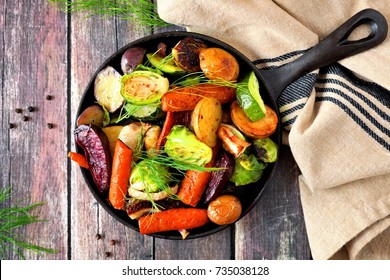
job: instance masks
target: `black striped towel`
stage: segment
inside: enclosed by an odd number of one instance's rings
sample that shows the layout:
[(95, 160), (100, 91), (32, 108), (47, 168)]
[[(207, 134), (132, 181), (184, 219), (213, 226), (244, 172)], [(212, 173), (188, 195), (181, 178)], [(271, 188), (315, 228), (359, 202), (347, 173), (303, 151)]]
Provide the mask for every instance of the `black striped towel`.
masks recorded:
[[(390, 41), (389, 37), (379, 46), (303, 76), (288, 86), (283, 92), (278, 101), (283, 128), (289, 133), (288, 141), (296, 161), (302, 173), (299, 179), (302, 204), (313, 258), (318, 259), (390, 259), (390, 51)], [(202, 0), (187, 1), (173, 0), (162, 0), (157, 2), (160, 17), (168, 22), (187, 27), (189, 31), (203, 33), (226, 42), (241, 51), (260, 69), (271, 69), (293, 61), (348, 19), (361, 10), (368, 8), (379, 10), (390, 21), (390, 5), (388, 1), (352, 0), (339, 1), (333, 0), (324, 1), (268, 0), (261, 1), (219, 0), (210, 1)], [(363, 29), (359, 31), (351, 36), (361, 36)]]

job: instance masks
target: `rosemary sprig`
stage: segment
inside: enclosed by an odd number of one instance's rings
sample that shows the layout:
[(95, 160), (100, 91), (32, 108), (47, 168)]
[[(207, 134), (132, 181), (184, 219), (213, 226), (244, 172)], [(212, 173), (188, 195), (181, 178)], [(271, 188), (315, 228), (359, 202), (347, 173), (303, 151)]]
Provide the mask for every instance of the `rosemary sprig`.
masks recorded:
[[(6, 258), (7, 250), (15, 252), (20, 258), (25, 259), (23, 252), (25, 250), (30, 250), (37, 253), (56, 253), (56, 250), (43, 247), (26, 242), (22, 240), (21, 236), (17, 235), (14, 231), (16, 229), (29, 224), (46, 221), (35, 216), (31, 216), (29, 213), (32, 209), (43, 204), (44, 203), (36, 203), (26, 206), (17, 206), (5, 207), (0, 209), (0, 259)], [(7, 188), (2, 188), (0, 191), (0, 205), (2, 204), (11, 197), (11, 187)]]
[(128, 21), (143, 27), (160, 27), (169, 26), (170, 24), (162, 20), (155, 11), (157, 6), (152, 1), (146, 0), (76, 0), (72, 1), (68, 0), (49, 0), (49, 2), (59, 4), (60, 8), (65, 11), (74, 13), (79, 12), (86, 13), (88, 18), (95, 15), (102, 16), (115, 16), (120, 19)]

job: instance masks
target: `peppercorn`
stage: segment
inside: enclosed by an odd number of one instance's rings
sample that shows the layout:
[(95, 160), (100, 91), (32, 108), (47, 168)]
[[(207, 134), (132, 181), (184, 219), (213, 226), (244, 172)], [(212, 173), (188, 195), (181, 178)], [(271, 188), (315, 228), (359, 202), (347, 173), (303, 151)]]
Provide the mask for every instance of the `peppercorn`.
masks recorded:
[(27, 116), (23, 116), (22, 120), (25, 122), (27, 122), (29, 119), (29, 117)]
[(51, 123), (47, 123), (47, 127), (50, 129), (51, 129), (55, 126)]
[(30, 106), (27, 107), (28, 112), (32, 112), (36, 109), (34, 107)]
[(110, 257), (111, 255), (111, 253), (109, 252), (105, 252), (105, 257)]
[(46, 100), (52, 100), (53, 97), (50, 95), (46, 95)]
[(110, 245), (114, 246), (116, 243), (116, 241), (115, 240), (111, 240), (110, 243)]
[(22, 109), (18, 108), (16, 108), (15, 111), (17, 113), (22, 113)]
[(96, 234), (95, 236), (97, 240), (100, 240), (101, 239), (101, 235), (100, 234)]
[(12, 129), (16, 127), (15, 124), (11, 123), (9, 123), (9, 128)]

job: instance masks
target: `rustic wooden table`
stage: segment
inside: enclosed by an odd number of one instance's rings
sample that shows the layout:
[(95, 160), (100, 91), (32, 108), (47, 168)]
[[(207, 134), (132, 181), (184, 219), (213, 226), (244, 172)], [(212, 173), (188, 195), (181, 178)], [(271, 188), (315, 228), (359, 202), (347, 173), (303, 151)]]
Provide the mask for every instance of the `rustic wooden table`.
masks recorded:
[[(13, 205), (21, 200), (26, 204), (45, 200), (45, 205), (34, 210), (34, 214), (48, 221), (24, 227), (17, 232), (27, 241), (60, 250), (55, 254), (45, 254), (25, 253), (28, 259), (311, 259), (300, 201), (297, 178), (299, 171), (287, 146), (281, 147), (281, 157), (275, 173), (258, 205), (234, 226), (213, 235), (199, 239), (182, 241), (163, 240), (141, 235), (117, 222), (98, 205), (84, 181), (79, 168), (67, 158), (67, 151), (76, 150), (72, 134), (77, 109), (83, 91), (97, 67), (116, 50), (129, 42), (154, 32), (134, 30), (129, 23), (114, 19), (85, 18), (78, 14), (67, 15), (44, 0), (0, 1), (0, 28), (2, 36), (0, 42), (1, 132), (0, 187), (13, 186), (13, 198), (2, 206)], [(18, 259), (17, 254), (9, 253), (7, 259)], [(102, 237), (99, 241), (95, 237), (98, 232)], [(117, 240), (114, 246), (110, 244), (110, 240)], [(179, 30), (176, 26), (167, 30)], [(16, 109), (23, 110), (19, 114)]]

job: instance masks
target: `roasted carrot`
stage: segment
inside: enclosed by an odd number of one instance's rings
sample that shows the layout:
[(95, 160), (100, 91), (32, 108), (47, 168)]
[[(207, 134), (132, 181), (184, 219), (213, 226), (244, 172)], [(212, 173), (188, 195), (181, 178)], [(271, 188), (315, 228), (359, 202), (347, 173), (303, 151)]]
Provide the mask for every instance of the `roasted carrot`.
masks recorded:
[[(188, 205), (195, 207), (201, 199), (203, 194), (207, 187), (211, 176), (211, 172), (203, 171), (188, 170), (180, 186), (179, 191), (177, 195), (182, 202)], [(220, 147), (220, 142), (213, 149), (213, 155), (212, 160), (205, 167), (213, 167), (216, 156)]]
[(156, 147), (157, 151), (162, 149), (165, 144), (166, 140), (166, 137), (170, 132), (173, 126), (178, 124), (182, 124), (186, 125), (186, 122), (188, 122), (189, 115), (188, 112), (182, 111), (184, 112), (167, 112), (166, 115), (165, 121), (158, 139)]
[(177, 88), (167, 93), (161, 98), (161, 102), (162, 110), (168, 112), (172, 111), (176, 112), (181, 111), (193, 110), (198, 102), (204, 97), (212, 97), (218, 99), (222, 105), (223, 104), (233, 101), (236, 97), (236, 93), (233, 87), (222, 86), (209, 84), (201, 84), (193, 86), (180, 88)]
[(139, 228), (141, 234), (149, 234), (153, 233), (169, 231), (174, 230), (191, 229), (195, 228), (200, 227), (208, 223), (209, 219), (208, 218), (206, 209), (190, 208), (175, 208), (147, 215), (139, 219)]
[(110, 183), (109, 194), (108, 199), (112, 206), (116, 209), (123, 209), (125, 204), (125, 199), (127, 191), (127, 187), (129, 180), (131, 169), (132, 153), (133, 155), (132, 149), (125, 145), (122, 141), (118, 139), (115, 147), (112, 166), (111, 178)]
[(69, 151), (68, 156), (72, 161), (76, 162), (80, 166), (84, 168), (89, 168), (89, 165), (85, 156), (81, 154), (74, 152), (70, 152)]
[(177, 195), (182, 202), (188, 205), (195, 207), (198, 203), (202, 197), (203, 193), (207, 186), (211, 176), (211, 172), (188, 170), (181, 184), (180, 189)]

